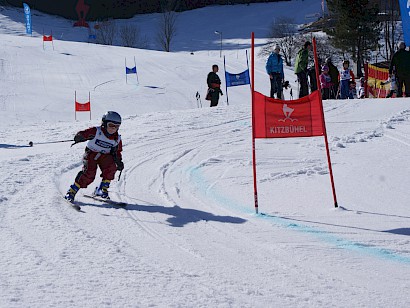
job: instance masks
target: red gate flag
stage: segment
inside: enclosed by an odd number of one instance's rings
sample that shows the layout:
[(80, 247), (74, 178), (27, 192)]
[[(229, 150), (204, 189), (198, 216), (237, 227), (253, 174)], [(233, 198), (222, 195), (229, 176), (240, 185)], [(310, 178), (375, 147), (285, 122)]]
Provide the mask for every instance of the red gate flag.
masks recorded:
[[(324, 136), (334, 202), (334, 206), (338, 207), (330, 157), (330, 152), (328, 143), (321, 95), (320, 90), (313, 91), (310, 95), (294, 100), (280, 100), (268, 97), (260, 93), (255, 91), (255, 61), (254, 34), (252, 31), (251, 38), (251, 80), (252, 102), (252, 153), (253, 171), (254, 193), (254, 200), (256, 213), (258, 213), (258, 199), (256, 169), (256, 138), (278, 138), (303, 137)], [(313, 50), (316, 74), (317, 88), (320, 89), (316, 39), (313, 36)]]
[(313, 92), (308, 96), (295, 100), (283, 101), (285, 100), (273, 99), (255, 91), (254, 95), (254, 138), (278, 138), (299, 137), (324, 136), (324, 121), (321, 107), (321, 103), (319, 90)]
[(91, 111), (90, 102), (89, 100), (88, 102), (84, 103), (75, 102), (75, 110), (76, 112)]
[(75, 121), (76, 119), (76, 113), (79, 112), (89, 112), (90, 114), (90, 121), (91, 119), (91, 106), (90, 91), (89, 94), (89, 99), (87, 102), (83, 103), (81, 103), (77, 102), (76, 97), (76, 90), (75, 93)]
[(52, 35), (49, 36), (43, 35), (43, 41), (53, 41)]

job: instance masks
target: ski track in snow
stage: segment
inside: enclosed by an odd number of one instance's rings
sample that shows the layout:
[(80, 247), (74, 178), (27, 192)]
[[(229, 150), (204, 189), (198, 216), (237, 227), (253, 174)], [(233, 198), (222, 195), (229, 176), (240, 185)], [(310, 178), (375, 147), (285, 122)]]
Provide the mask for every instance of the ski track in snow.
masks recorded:
[[(129, 204), (128, 209), (115, 209), (84, 198), (79, 195), (78, 199), (85, 213), (76, 213), (61, 198), (75, 174), (81, 167), (81, 146), (72, 153), (65, 150), (45, 152), (8, 159), (10, 173), (3, 177), (8, 198), (1, 201), (13, 205), (0, 213), (1, 228), (11, 252), (1, 251), (2, 258), (7, 260), (5, 274), (17, 266), (19, 275), (0, 274), (1, 280), (9, 295), (1, 300), (8, 306), (18, 306), (20, 302), (31, 302), (33, 307), (40, 306), (45, 300), (52, 305), (85, 305), (91, 301), (98, 306), (116, 303), (125, 306), (145, 305), (150, 300), (163, 305), (179, 306), (189, 299), (200, 306), (221, 305), (240, 303), (244, 307), (264, 306), (274, 303), (291, 305), (295, 298), (304, 298), (306, 305), (319, 302), (324, 305), (336, 305), (325, 293), (313, 290), (309, 286), (312, 281), (322, 290), (339, 294), (349, 294), (351, 304), (366, 305), (369, 294), (381, 304), (391, 304), (391, 297), (385, 298), (383, 291), (371, 289), (362, 284), (362, 271), (367, 271), (359, 256), (361, 251), (368, 252), (366, 258), (376, 258), (376, 262), (384, 265), (374, 272), (375, 277), (395, 267), (379, 257), (384, 251), (377, 249), (377, 243), (367, 244), (348, 240), (349, 234), (307, 225), (308, 217), (276, 214), (253, 216), (245, 204), (238, 205), (220, 190), (226, 180), (239, 183), (229, 176), (230, 170), (220, 171), (219, 164), (242, 168), (250, 168), (248, 160), (236, 157), (235, 146), (242, 148), (244, 143), (250, 143), (249, 117), (239, 108), (228, 122), (223, 120), (229, 110), (217, 109), (213, 114), (214, 125), (198, 125), (195, 113), (188, 112), (182, 116), (180, 125), (170, 125), (165, 115), (160, 115), (151, 123), (162, 122), (167, 126), (167, 134), (152, 130), (144, 136), (131, 136), (125, 145), (126, 168), (120, 181), (113, 183), (113, 196)], [(312, 167), (269, 174), (269, 180), (274, 182), (288, 178), (327, 174), (320, 159), (280, 159), (287, 166), (312, 164)], [(322, 249), (323, 242), (337, 250), (331, 255), (323, 255), (320, 266), (308, 268), (303, 265), (316, 255), (316, 249)], [(358, 276), (352, 281), (330, 275), (327, 269), (336, 268)], [(250, 266), (246, 251), (253, 251), (252, 285), (240, 273)], [(294, 243), (280, 243), (281, 234), (294, 232)], [(29, 201), (39, 191), (47, 197), (41, 205)], [(271, 275), (287, 284), (264, 284), (264, 280)], [(261, 234), (254, 234), (253, 230), (265, 222), (271, 226)], [(71, 299), (64, 296), (66, 288), (74, 288), (78, 298)], [(289, 261), (287, 251), (290, 244), (298, 253)], [(407, 123), (394, 117), (385, 123), (393, 125)], [(334, 259), (345, 259), (349, 255), (349, 263), (334, 264)], [(307, 148), (313, 146), (323, 152), (323, 146), (318, 142), (312, 142)], [(239, 185), (247, 185), (252, 181), (250, 176), (240, 181)], [(95, 289), (104, 287), (105, 294), (92, 295)], [(407, 263), (406, 258), (393, 257), (389, 260)], [(128, 121), (138, 121), (149, 124), (145, 116)], [(22, 288), (18, 283), (24, 276), (28, 285)], [(394, 276), (381, 287), (393, 285)], [(166, 255), (153, 255), (153, 251), (165, 251)], [(139, 174), (149, 174), (152, 178), (142, 179)], [(207, 242), (198, 242), (206, 232)], [(154, 294), (164, 294), (163, 299), (154, 298)], [(277, 240), (274, 246), (268, 244), (273, 237)], [(58, 134), (62, 127), (53, 129), (52, 133)], [(150, 284), (144, 278), (148, 275), (152, 277)], [(267, 261), (272, 271), (265, 270)], [(242, 296), (230, 297), (239, 291)], [(403, 249), (409, 241), (402, 241)], [(296, 142), (295, 147), (306, 147)], [(129, 289), (137, 290), (130, 295)], [(392, 253), (385, 250), (386, 257)]]

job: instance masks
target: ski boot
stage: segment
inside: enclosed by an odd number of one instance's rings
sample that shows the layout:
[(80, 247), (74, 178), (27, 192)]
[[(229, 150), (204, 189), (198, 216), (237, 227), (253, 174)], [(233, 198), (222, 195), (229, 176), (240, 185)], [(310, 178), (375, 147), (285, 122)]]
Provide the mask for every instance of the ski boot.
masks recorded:
[(68, 201), (72, 203), (74, 202), (74, 200), (75, 196), (80, 188), (80, 186), (79, 184), (75, 182), (73, 185), (71, 185), (64, 198)]
[(99, 187), (97, 187), (94, 193), (94, 195), (100, 197), (104, 199), (110, 199), (108, 193), (108, 189), (110, 185), (111, 180), (102, 180)]

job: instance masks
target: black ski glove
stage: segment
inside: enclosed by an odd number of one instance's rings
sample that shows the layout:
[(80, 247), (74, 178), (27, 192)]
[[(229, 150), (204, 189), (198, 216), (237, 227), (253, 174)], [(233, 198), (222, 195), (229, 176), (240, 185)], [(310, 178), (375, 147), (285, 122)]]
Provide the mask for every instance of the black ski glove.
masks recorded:
[(114, 163), (116, 163), (117, 169), (118, 171), (122, 171), (124, 168), (124, 163), (120, 160), (118, 160)]
[(74, 143), (78, 143), (86, 141), (86, 140), (82, 135), (78, 134), (77, 133), (74, 137)]

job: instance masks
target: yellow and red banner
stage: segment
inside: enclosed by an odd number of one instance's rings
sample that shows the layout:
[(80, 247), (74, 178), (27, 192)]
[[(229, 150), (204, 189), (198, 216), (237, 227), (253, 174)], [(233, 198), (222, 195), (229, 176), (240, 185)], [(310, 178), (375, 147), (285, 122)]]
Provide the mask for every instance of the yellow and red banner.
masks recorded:
[(375, 98), (385, 98), (390, 89), (390, 83), (384, 84), (388, 79), (389, 77), (389, 70), (386, 68), (381, 68), (371, 64), (367, 64), (367, 90), (370, 95)]

